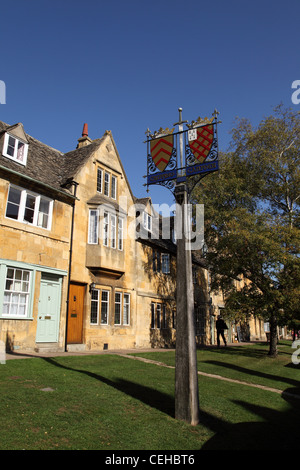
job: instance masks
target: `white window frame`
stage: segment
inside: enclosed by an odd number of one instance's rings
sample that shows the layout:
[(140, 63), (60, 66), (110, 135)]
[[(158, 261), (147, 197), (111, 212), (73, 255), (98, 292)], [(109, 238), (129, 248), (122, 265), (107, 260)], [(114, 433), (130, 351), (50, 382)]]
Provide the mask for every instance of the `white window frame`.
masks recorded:
[[(89, 216), (88, 237), (88, 244), (98, 244), (99, 234), (99, 210), (95, 209), (90, 209), (89, 212)], [(96, 213), (93, 216), (96, 218), (92, 218), (92, 217), (92, 213)]]
[[(14, 185), (10, 185), (8, 193), (6, 208), (5, 217), (10, 220), (14, 220), (23, 223), (47, 230), (51, 230), (52, 222), (53, 209), (53, 205), (54, 201), (46, 197), (28, 190), (18, 187)], [(42, 212), (40, 211), (41, 201), (42, 200), (49, 202), (49, 206), (48, 221), (47, 227), (43, 227), (39, 222), (39, 217)], [(26, 204), (28, 196), (35, 198), (35, 203), (33, 211), (33, 218), (32, 222), (25, 220), (26, 209), (31, 210), (33, 209), (26, 208)], [(10, 201), (9, 200), (10, 190), (13, 189), (20, 192), (20, 203), (16, 204)], [(8, 204), (13, 204), (18, 206), (18, 213), (17, 218), (7, 216)]]
[[(4, 139), (4, 143), (2, 153), (2, 155), (24, 166), (26, 166), (27, 161), (28, 147), (28, 143), (25, 142), (19, 138), (15, 137), (15, 136), (8, 133), (5, 133)], [(14, 139), (14, 150), (13, 155), (9, 155), (8, 150), (9, 138)], [(18, 158), (18, 148), (19, 144), (23, 144), (24, 151), (23, 156), (21, 160)]]
[(151, 232), (152, 230), (152, 216), (146, 212), (144, 210), (143, 215), (143, 225), (144, 229), (145, 229)]
[[(27, 269), (19, 268), (11, 266), (6, 266), (6, 270), (4, 292), (2, 307), (2, 318), (20, 318), (24, 319), (28, 318), (31, 290), (31, 285), (32, 271)], [(21, 306), (25, 307), (24, 313), (20, 315), (20, 308)], [(15, 313), (10, 312), (14, 304), (16, 309), (17, 309)], [(9, 271), (13, 271), (13, 275), (8, 277)], [(6, 304), (8, 312), (4, 310)], [(25, 272), (28, 277), (24, 276)]]
[(124, 224), (123, 222), (123, 218), (111, 213), (108, 211), (104, 211), (102, 219), (102, 236), (103, 246), (112, 248), (113, 249), (118, 249), (119, 251), (123, 251), (123, 228)]

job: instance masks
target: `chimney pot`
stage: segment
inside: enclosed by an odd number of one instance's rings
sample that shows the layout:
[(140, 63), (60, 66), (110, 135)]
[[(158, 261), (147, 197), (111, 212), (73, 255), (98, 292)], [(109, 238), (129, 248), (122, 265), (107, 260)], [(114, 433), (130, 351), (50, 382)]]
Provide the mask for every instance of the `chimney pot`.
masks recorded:
[(82, 137), (87, 137), (88, 135), (88, 124), (86, 123), (84, 123), (82, 134)]

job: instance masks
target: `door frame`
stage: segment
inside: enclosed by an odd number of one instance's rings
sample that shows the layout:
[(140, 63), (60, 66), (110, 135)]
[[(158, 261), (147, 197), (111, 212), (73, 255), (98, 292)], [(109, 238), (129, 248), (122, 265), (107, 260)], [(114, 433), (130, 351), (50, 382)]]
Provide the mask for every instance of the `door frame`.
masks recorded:
[[(83, 325), (85, 310), (85, 299), (87, 284), (74, 281), (71, 281), (70, 284), (69, 288), (68, 305), (66, 323), (66, 348), (68, 344), (83, 344)], [(81, 321), (80, 327), (81, 331), (80, 337), (80, 341), (77, 341), (71, 342), (68, 340), (68, 336), (70, 329), (70, 318), (72, 314), (71, 311), (70, 305), (70, 301), (72, 293), (72, 287), (75, 286), (81, 287), (84, 289), (83, 294), (82, 308)]]
[(39, 303), (41, 299), (42, 284), (43, 285), (50, 285), (48, 284), (54, 285), (59, 287), (59, 295), (57, 304), (56, 309), (56, 335), (55, 340), (42, 340), (38, 338), (38, 330), (39, 326), (38, 325), (40, 318), (41, 314), (39, 310), (39, 306), (38, 305), (37, 316), (37, 320), (36, 335), (35, 342), (38, 343), (58, 343), (59, 339), (60, 326), (61, 310), (62, 287), (62, 276), (61, 278), (60, 276), (58, 280), (52, 279), (54, 280), (44, 278), (43, 280), (42, 276), (40, 282), (40, 286)]

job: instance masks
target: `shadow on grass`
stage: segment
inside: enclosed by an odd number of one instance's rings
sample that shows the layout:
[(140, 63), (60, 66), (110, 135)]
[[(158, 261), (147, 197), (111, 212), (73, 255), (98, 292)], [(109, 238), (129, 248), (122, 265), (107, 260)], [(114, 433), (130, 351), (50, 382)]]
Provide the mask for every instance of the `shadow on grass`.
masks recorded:
[[(243, 356), (257, 359), (267, 357), (269, 349), (269, 344), (265, 342), (255, 342), (251, 344), (248, 343), (243, 345), (243, 342), (239, 345), (230, 346), (230, 345), (226, 347), (226, 355), (239, 356)], [(206, 349), (212, 352), (219, 354), (224, 354), (224, 347), (221, 343), (221, 347), (214, 346), (198, 346), (197, 349), (199, 352)], [(283, 350), (282, 347), (289, 347), (288, 341), (284, 343), (278, 343), (278, 355), (291, 355), (292, 352)]]
[(299, 387), (299, 380), (296, 380), (285, 377), (283, 377), (253, 370), (242, 367), (236, 365), (218, 361), (213, 361), (209, 360), (211, 361), (203, 361), (203, 363), (205, 363), (216, 366), (222, 367), (233, 370), (246, 375), (259, 377), (270, 380), (275, 381), (284, 382), (294, 387)]
[(286, 412), (280, 411), (267, 407), (250, 404), (246, 402), (237, 400), (231, 402), (245, 409), (249, 412), (259, 417), (260, 421), (255, 421), (232, 424), (206, 413), (201, 412), (201, 423), (216, 433), (216, 434), (203, 445), (201, 450), (265, 450), (263, 451), (297, 450), (299, 446), (298, 426), (300, 415), (299, 400), (288, 397), (288, 393), (294, 393), (294, 389), (287, 389), (283, 397), (290, 405)]
[(72, 368), (61, 364), (51, 358), (42, 358), (48, 363), (61, 368), (75, 372), (81, 373), (100, 381), (105, 384), (140, 401), (149, 406), (169, 415), (173, 418), (175, 417), (175, 406), (174, 397), (159, 391), (154, 388), (147, 387), (138, 383), (120, 378), (113, 381), (105, 377), (86, 370)]
[[(297, 450), (299, 445), (298, 426), (300, 419), (300, 400), (293, 398), (289, 394), (300, 394), (299, 382), (297, 388), (286, 389), (282, 397), (287, 403), (286, 411), (279, 411), (268, 407), (256, 405), (240, 400), (231, 400), (234, 405), (246, 409), (249, 413), (258, 417), (258, 421), (253, 421), (238, 423), (232, 423), (200, 409), (200, 425), (210, 429), (214, 434), (201, 448), (201, 450), (290, 450)], [(174, 418), (175, 414), (175, 406), (174, 397), (147, 386), (121, 378), (114, 380), (92, 372), (63, 365), (51, 358), (44, 358), (45, 361), (54, 366), (74, 372), (84, 374), (136, 399), (151, 407), (156, 409)], [(264, 377), (270, 374), (260, 374)], [(297, 381), (291, 381), (295, 385)]]

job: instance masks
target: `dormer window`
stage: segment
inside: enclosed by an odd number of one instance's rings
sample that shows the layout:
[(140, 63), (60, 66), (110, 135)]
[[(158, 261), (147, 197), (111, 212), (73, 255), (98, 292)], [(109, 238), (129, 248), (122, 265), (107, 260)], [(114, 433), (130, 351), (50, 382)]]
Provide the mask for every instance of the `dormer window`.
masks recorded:
[(25, 166), (26, 165), (28, 148), (28, 144), (24, 142), (20, 139), (13, 136), (7, 133), (6, 132), (4, 139), (3, 152), (3, 156), (11, 159), (18, 163), (19, 163)]

